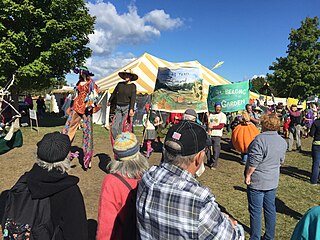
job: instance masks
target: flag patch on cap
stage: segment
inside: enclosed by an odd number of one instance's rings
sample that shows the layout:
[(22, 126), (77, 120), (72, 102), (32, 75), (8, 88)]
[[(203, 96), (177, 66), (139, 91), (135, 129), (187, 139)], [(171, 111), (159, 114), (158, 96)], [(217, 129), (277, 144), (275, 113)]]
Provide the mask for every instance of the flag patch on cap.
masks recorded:
[(172, 138), (176, 140), (180, 140), (181, 134), (176, 132), (174, 132), (172, 136)]

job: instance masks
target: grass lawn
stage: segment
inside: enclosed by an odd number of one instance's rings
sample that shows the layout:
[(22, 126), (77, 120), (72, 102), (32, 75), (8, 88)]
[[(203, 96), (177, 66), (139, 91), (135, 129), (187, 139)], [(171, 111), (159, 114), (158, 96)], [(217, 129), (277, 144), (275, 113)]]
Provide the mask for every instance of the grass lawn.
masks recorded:
[[(302, 153), (291, 152), (287, 154), (285, 163), (281, 169), (280, 183), (277, 192), (276, 204), (277, 206), (277, 216), (276, 239), (289, 239), (297, 222), (308, 209), (312, 207), (320, 204), (320, 186), (313, 186), (309, 183), (312, 160), (311, 157), (311, 138), (302, 140)], [(216, 197), (216, 200), (224, 211), (236, 218), (244, 227), (248, 238), (249, 224), (249, 214), (247, 208), (246, 187), (244, 183), (243, 173), (244, 167), (238, 163), (240, 157), (236, 152), (225, 151), (227, 144), (227, 140), (225, 137), (222, 142), (222, 150), (219, 165), (216, 170), (207, 169), (199, 179), (202, 184), (210, 188)], [(103, 179), (106, 173), (105, 168), (107, 163), (113, 155), (110, 143), (109, 132), (99, 125), (94, 125), (94, 133), (95, 155), (92, 168), (87, 171), (82, 169), (77, 159), (73, 159), (73, 167), (70, 173), (79, 177), (80, 181), (79, 185), (84, 196), (91, 235), (90, 239), (94, 239), (94, 231), (96, 223), (100, 190)], [(0, 156), (0, 192), (2, 193), (6, 190), (11, 188), (17, 180), (19, 176), (32, 167), (35, 158), (36, 144), (42, 137), (45, 133), (62, 130), (65, 119), (61, 119), (54, 116), (48, 116), (40, 121), (40, 132), (32, 131), (30, 127), (22, 128), (24, 143), (21, 148), (17, 148), (5, 154)], [(154, 153), (149, 160), (151, 165), (155, 165), (159, 163), (161, 157), (161, 153)], [(81, 147), (81, 138), (82, 134), (79, 130), (73, 143), (75, 150)], [(135, 132), (140, 140), (142, 128), (136, 127)], [(3, 201), (4, 194), (0, 195), (0, 213), (2, 213)]]

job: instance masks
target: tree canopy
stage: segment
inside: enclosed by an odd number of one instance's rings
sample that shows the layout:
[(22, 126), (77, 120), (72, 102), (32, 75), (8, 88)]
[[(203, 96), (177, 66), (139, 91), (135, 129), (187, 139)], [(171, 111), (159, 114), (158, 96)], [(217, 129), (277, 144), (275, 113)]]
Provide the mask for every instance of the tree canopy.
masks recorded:
[(318, 17), (311, 18), (307, 17), (304, 21), (301, 22), (301, 26), (297, 29), (292, 29), (289, 38), (290, 43), (289, 43), (287, 51), (287, 56), (285, 57), (276, 58), (276, 61), (268, 69), (275, 71), (271, 74), (268, 74), (268, 79), (272, 87), (277, 90), (279, 96), (286, 97), (292, 97), (304, 99), (310, 95), (320, 95), (320, 86), (319, 82), (320, 78), (320, 45), (319, 38), (320, 36), (319, 21)]
[(78, 65), (82, 64), (86, 58), (91, 57), (91, 50), (86, 46), (89, 41), (88, 35), (94, 31), (94, 24), (95, 18), (91, 16), (83, 0), (2, 0), (0, 3), (0, 85), (10, 79), (13, 73), (16, 73), (16, 83), (18, 90), (39, 89), (43, 89), (64, 82), (65, 74)]
[(267, 81), (267, 78), (262, 76), (259, 76), (250, 80), (251, 84), (251, 91), (264, 95), (271, 95), (271, 93), (276, 96), (278, 95), (277, 90), (272, 87)]

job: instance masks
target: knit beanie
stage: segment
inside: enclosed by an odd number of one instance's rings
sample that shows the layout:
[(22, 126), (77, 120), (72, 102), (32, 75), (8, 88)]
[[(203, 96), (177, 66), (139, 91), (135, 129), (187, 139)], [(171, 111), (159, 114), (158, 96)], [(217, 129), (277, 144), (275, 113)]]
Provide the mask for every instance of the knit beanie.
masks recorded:
[(63, 161), (68, 155), (70, 151), (71, 145), (70, 139), (69, 139), (68, 135), (63, 134), (58, 132), (55, 132), (51, 133), (45, 134), (43, 138), (37, 144), (38, 149), (37, 150), (37, 154), (39, 158), (43, 161), (50, 163), (53, 163)]
[(114, 142), (113, 151), (116, 156), (117, 160), (124, 161), (130, 160), (135, 157), (138, 153), (140, 149), (140, 147), (137, 138), (133, 133), (129, 132), (123, 132), (117, 136)]

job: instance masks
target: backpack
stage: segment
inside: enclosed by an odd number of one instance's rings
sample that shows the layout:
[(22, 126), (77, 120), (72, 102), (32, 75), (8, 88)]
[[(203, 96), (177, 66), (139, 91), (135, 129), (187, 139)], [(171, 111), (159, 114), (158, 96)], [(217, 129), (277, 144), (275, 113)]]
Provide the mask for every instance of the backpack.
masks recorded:
[(111, 239), (118, 240), (129, 240), (136, 239), (137, 232), (136, 219), (136, 200), (137, 188), (133, 189), (127, 181), (120, 175), (116, 173), (115, 173), (111, 175), (113, 175), (119, 179), (130, 191), (126, 202), (118, 214), (115, 221), (111, 237)]
[(51, 219), (50, 197), (42, 199), (32, 199), (31, 195), (26, 182), (28, 173), (24, 174), (10, 190), (8, 194), (4, 212), (2, 226), (3, 230), (4, 240), (50, 240), (54, 239), (53, 235), (54, 235), (53, 223)]

